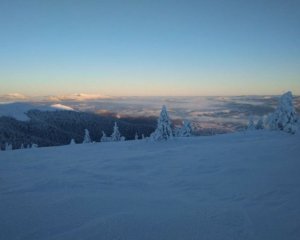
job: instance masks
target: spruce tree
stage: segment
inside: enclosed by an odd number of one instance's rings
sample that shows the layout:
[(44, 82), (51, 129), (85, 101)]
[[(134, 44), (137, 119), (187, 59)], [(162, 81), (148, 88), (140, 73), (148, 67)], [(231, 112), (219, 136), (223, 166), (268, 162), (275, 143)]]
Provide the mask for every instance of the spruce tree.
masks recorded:
[(255, 126), (253, 116), (250, 116), (249, 119), (247, 127), (247, 131), (248, 130), (250, 131), (255, 130)]
[(88, 129), (85, 129), (85, 136), (84, 134), (83, 144), (90, 143), (91, 143), (91, 140)]
[(12, 146), (12, 144), (6, 143), (5, 144), (5, 151), (9, 151), (13, 149)]
[(260, 117), (255, 126), (256, 131), (257, 130), (261, 130), (264, 129), (264, 124), (263, 117)]
[(152, 133), (150, 137), (152, 141), (159, 141), (171, 139), (173, 138), (173, 133), (171, 127), (171, 123), (166, 107), (167, 106), (163, 106), (159, 117), (157, 122), (157, 126), (156, 130)]
[(184, 123), (183, 124), (182, 126), (179, 130), (178, 135), (180, 137), (190, 137), (192, 134), (192, 129), (190, 121), (186, 120), (182, 122)]
[(119, 129), (116, 122), (115, 122), (112, 135), (111, 136), (111, 140), (114, 141), (121, 141), (122, 139), (121, 140), (121, 135), (119, 131)]
[(137, 140), (138, 140), (138, 134), (136, 132), (135, 135), (134, 139)]
[(107, 137), (107, 136), (103, 130), (102, 132), (102, 136), (100, 140), (102, 142), (109, 142), (110, 141), (110, 137)]
[(281, 96), (279, 102), (279, 104), (275, 112), (270, 115), (269, 116), (267, 122), (268, 127), (272, 130), (279, 130), (294, 134), (297, 130), (298, 126), (298, 120), (299, 122), (293, 103), (293, 97), (291, 92), (289, 91)]

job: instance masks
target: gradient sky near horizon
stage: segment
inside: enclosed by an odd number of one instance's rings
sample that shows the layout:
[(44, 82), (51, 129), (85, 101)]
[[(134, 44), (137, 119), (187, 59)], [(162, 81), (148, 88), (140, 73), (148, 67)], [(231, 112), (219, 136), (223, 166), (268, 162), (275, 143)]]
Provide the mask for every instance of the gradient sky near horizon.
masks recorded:
[(277, 94), (290, 90), (300, 96), (300, 0), (254, 0), (250, 1), (236, 0), (221, 1), (211, 0), (199, 1), (185, 0), (172, 1), (164, 0), (109, 1), (83, 0), (18, 0), (0, 0), (0, 94), (16, 92), (31, 95), (71, 94), (76, 92), (99, 93), (113, 95), (222, 95)]

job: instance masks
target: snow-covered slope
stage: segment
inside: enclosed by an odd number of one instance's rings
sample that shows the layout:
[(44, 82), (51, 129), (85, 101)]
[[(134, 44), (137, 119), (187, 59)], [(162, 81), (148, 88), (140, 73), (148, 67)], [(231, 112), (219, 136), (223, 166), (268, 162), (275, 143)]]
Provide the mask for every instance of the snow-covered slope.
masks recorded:
[(61, 110), (74, 111), (74, 109), (68, 106), (61, 104), (53, 104), (52, 103), (51, 108), (58, 110)]
[(69, 110), (69, 111), (73, 110), (72, 108), (61, 104), (55, 104), (49, 105), (45, 104), (29, 103), (17, 102), (13, 102), (15, 103), (4, 103), (0, 104), (0, 117), (3, 116), (7, 116), (12, 117), (18, 120), (24, 121), (29, 120), (28, 116), (26, 114), (28, 111), (34, 109), (42, 111), (46, 111), (65, 110)]
[(116, 143), (85, 144), (60, 147), (20, 150), (0, 152), (0, 239), (52, 239), (74, 240), (79, 239), (114, 239), (139, 240), (143, 239), (164, 240), (200, 239), (213, 240), (279, 239), (292, 240), (300, 240), (300, 136), (276, 132), (255, 131), (251, 133), (239, 133), (219, 136), (178, 139), (160, 143), (141, 141), (132, 141)]

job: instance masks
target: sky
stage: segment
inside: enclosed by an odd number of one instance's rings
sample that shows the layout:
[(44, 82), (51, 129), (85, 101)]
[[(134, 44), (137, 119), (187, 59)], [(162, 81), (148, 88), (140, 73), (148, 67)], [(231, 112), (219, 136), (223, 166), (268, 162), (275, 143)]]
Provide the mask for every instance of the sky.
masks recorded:
[(115, 96), (183, 96), (280, 94), (288, 90), (300, 96), (300, 0), (254, 0), (250, 1), (184, 0), (151, 0), (147, 1), (141, 0), (104, 1), (98, 0), (25, 0), (0, 0), (0, 94), (12, 93), (16, 92), (32, 96), (80, 93), (98, 93)]

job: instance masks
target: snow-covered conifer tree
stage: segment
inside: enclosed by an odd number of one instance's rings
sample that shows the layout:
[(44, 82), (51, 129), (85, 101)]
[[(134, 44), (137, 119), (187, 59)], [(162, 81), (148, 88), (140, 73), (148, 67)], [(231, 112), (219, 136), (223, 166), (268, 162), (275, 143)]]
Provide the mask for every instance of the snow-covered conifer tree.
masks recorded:
[(90, 143), (91, 143), (91, 140), (88, 129), (85, 129), (85, 136), (84, 134), (83, 144)]
[(76, 144), (75, 140), (72, 138), (70, 142), (70, 145), (72, 145)]
[(102, 136), (100, 140), (102, 142), (107, 142), (111, 141), (110, 137), (107, 137), (106, 133), (103, 131), (102, 132)]
[(299, 121), (294, 108), (293, 101), (293, 97), (291, 92), (289, 91), (281, 96), (280, 99), (279, 104), (275, 112), (270, 115), (269, 116), (267, 122), (268, 127), (272, 130), (281, 130), (290, 133), (294, 134), (297, 130), (298, 126), (298, 121)]
[(253, 116), (250, 116), (249, 119), (247, 127), (247, 131), (248, 130), (250, 131), (255, 130), (255, 126)]
[(138, 140), (139, 136), (138, 138), (138, 135), (136, 131), (134, 139), (137, 140)]
[(157, 122), (157, 126), (156, 130), (152, 133), (150, 137), (152, 141), (158, 141), (172, 139), (173, 137), (173, 133), (171, 127), (171, 121), (170, 121), (166, 107), (167, 106), (163, 106), (159, 117)]
[(24, 149), (24, 144), (22, 143), (20, 147), (20, 149)]
[(112, 135), (111, 136), (111, 140), (114, 141), (121, 141), (122, 139), (121, 140), (121, 135), (118, 128), (117, 123), (115, 122)]
[(13, 150), (12, 149), (12, 144), (6, 143), (5, 144), (5, 151)]
[(192, 134), (192, 129), (190, 121), (186, 120), (182, 122), (184, 123), (183, 124), (181, 128), (179, 129), (178, 134), (179, 137), (190, 137)]
[(182, 125), (181, 127), (175, 126), (173, 130), (173, 136), (176, 137), (180, 137), (180, 133)]
[(260, 130), (264, 129), (264, 122), (263, 117), (260, 117), (257, 122), (255, 126), (255, 128), (256, 130)]

